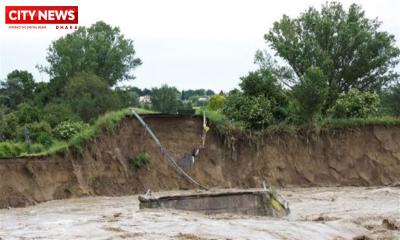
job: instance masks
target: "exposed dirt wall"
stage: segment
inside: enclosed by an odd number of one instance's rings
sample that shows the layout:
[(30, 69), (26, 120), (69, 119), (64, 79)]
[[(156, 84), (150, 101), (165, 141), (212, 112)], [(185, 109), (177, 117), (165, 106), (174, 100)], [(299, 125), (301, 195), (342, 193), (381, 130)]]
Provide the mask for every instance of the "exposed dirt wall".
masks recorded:
[[(325, 186), (350, 185), (363, 186), (396, 184), (400, 182), (400, 127), (367, 127), (358, 129), (351, 129), (321, 134), (317, 137), (309, 138), (289, 136), (271, 136), (255, 143), (244, 137), (236, 139), (229, 137), (220, 137), (212, 128), (207, 135), (206, 146), (200, 153), (193, 167), (186, 169), (194, 178), (203, 184), (213, 187), (259, 187), (264, 182), (278, 186)], [(0, 159), (0, 208), (30, 205), (35, 203), (49, 200), (90, 195), (125, 195), (152, 190), (185, 189), (194, 187), (175, 173), (162, 156), (150, 137), (136, 120), (130, 118), (124, 120), (114, 132), (106, 134), (88, 144), (81, 153), (73, 152), (45, 157), (10, 159)], [(201, 144), (202, 119), (197, 117), (185, 117), (156, 115), (144, 117), (146, 121), (161, 141), (174, 157), (181, 158), (186, 153), (190, 153)], [(149, 153), (151, 157), (149, 164), (137, 170), (128, 162), (143, 151)]]

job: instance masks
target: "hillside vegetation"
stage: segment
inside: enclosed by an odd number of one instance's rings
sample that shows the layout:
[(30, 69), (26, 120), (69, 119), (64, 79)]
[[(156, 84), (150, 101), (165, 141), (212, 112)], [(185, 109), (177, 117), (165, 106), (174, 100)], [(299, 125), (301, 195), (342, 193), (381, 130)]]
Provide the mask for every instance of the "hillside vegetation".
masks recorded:
[(132, 86), (121, 86), (125, 81), (135, 79), (134, 70), (144, 63), (136, 55), (133, 40), (125, 37), (118, 27), (113, 27), (102, 21), (97, 22), (88, 27), (83, 27), (52, 42), (47, 51), (47, 64), (38, 68), (49, 75), (50, 82), (36, 82), (30, 72), (19, 70), (11, 71), (0, 84), (0, 157), (47, 154), (74, 148), (79, 149), (82, 143), (112, 128), (130, 112), (126, 109), (130, 107), (141, 108), (140, 112), (149, 111), (174, 114), (190, 114), (205, 111), (219, 132), (226, 134), (244, 133), (250, 135), (258, 135), (283, 132), (288, 133), (310, 132), (373, 125), (393, 126), (399, 124), (400, 108), (400, 93), (399, 74), (396, 67), (400, 60), (400, 50), (393, 35), (381, 29), (381, 22), (374, 18), (369, 20), (360, 5), (353, 4), (346, 8), (339, 2), (327, 2), (319, 8), (310, 7), (293, 18), (285, 15), (275, 22), (264, 36), (267, 46), (265, 50), (257, 50), (254, 61), (257, 67), (240, 78), (238, 89), (217, 93), (210, 89), (189, 89), (180, 91), (176, 87), (164, 85), (150, 89), (142, 89)]
[[(113, 130), (121, 121), (127, 117), (132, 116), (132, 112), (130, 107), (119, 111), (110, 112), (105, 114), (101, 116), (91, 125), (87, 125), (87, 127), (81, 131), (72, 136), (68, 141), (56, 141), (52, 146), (47, 147), (39, 143), (34, 144), (22, 143), (4, 142), (0, 143), (0, 157), (32, 156), (37, 156), (46, 155), (59, 152), (63, 152), (69, 150), (77, 150), (79, 151), (84, 143), (99, 136), (105, 132)], [(135, 111), (140, 114), (148, 114), (155, 113), (151, 111), (135, 108), (132, 108)]]

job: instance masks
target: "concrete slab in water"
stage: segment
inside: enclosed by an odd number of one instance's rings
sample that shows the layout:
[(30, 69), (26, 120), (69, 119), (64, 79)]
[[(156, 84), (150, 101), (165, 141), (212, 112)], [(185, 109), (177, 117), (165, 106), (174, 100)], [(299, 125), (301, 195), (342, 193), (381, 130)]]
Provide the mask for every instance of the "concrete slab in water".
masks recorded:
[(260, 216), (285, 216), (290, 212), (284, 200), (271, 192), (266, 190), (257, 190), (255, 191), (245, 190), (243, 191), (211, 192), (205, 192), (196, 194), (186, 195), (163, 196), (158, 198), (142, 196), (139, 196), (140, 208), (169, 208), (190, 211), (197, 211), (207, 214), (230, 213), (251, 215)]

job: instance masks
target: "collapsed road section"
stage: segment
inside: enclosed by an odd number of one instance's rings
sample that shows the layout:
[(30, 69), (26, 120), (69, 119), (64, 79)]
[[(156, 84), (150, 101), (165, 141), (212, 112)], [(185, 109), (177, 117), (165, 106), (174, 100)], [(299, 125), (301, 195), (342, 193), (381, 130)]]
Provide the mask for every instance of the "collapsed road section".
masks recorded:
[(189, 211), (195, 211), (207, 214), (213, 214), (226, 213), (241, 214), (257, 216), (268, 216), (281, 217), (290, 213), (288, 203), (280, 196), (267, 189), (262, 190), (245, 190), (235, 191), (205, 192), (187, 195), (168, 195), (160, 197), (154, 197), (149, 194), (143, 195), (138, 197), (140, 204), (140, 209), (152, 208), (161, 209), (175, 209)]

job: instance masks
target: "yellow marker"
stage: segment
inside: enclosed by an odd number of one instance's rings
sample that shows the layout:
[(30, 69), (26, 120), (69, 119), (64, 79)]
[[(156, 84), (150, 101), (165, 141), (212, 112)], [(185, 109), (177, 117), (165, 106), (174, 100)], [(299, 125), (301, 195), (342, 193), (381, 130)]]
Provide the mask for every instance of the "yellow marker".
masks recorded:
[(283, 210), (283, 208), (281, 204), (274, 198), (272, 196), (271, 200), (271, 204), (273, 208), (279, 211)]

